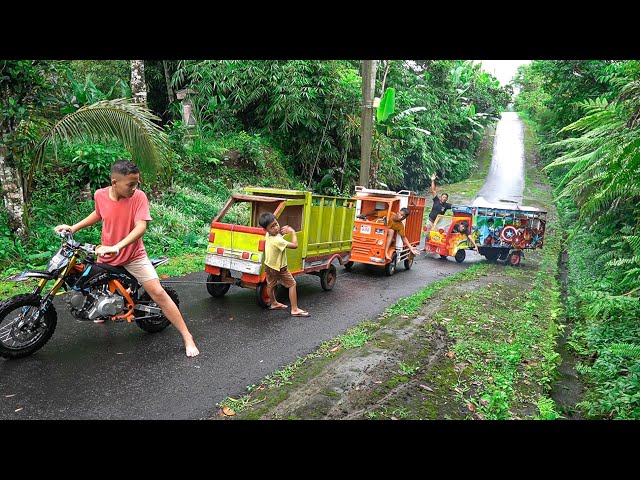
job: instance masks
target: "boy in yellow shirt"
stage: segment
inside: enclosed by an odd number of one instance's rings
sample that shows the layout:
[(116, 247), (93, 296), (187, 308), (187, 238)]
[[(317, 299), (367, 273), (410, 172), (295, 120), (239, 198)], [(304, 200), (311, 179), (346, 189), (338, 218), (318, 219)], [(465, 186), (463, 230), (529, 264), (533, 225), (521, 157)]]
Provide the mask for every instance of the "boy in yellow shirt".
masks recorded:
[[(291, 305), (291, 315), (298, 317), (306, 317), (310, 316), (309, 312), (299, 308), (297, 302), (297, 297), (296, 282), (292, 275), (288, 270), (287, 263), (286, 248), (296, 249), (298, 245), (296, 233), (294, 229), (287, 225), (281, 228), (277, 220), (273, 214), (269, 212), (264, 212), (259, 219), (259, 223), (265, 231), (265, 259), (264, 261), (267, 280), (267, 291), (270, 301), (269, 309), (273, 310), (286, 309), (288, 306), (277, 301), (274, 293), (274, 289), (278, 282), (289, 290), (289, 297)], [(289, 242), (283, 238), (282, 234), (290, 234), (292, 235), (292, 241)]]

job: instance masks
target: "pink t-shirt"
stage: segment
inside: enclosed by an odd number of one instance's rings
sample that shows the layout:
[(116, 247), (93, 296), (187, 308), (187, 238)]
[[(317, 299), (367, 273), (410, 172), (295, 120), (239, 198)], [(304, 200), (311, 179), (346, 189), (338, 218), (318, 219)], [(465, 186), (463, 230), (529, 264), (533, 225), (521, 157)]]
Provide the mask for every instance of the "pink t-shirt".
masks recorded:
[[(102, 226), (101, 241), (103, 245), (112, 246), (126, 237), (134, 229), (136, 220), (151, 221), (148, 198), (142, 190), (136, 190), (133, 196), (129, 198), (123, 198), (116, 202), (109, 197), (109, 186), (96, 191), (94, 195), (95, 211), (102, 220)], [(112, 255), (99, 258), (99, 262), (116, 266), (128, 264), (137, 259), (144, 258), (147, 254), (141, 237), (135, 242), (121, 249), (118, 255)]]

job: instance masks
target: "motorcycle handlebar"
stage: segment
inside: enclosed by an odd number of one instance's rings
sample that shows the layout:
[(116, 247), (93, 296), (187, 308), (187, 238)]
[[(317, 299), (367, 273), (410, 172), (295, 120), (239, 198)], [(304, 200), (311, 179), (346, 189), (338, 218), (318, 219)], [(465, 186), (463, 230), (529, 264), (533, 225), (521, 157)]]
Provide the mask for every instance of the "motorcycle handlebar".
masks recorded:
[(62, 230), (56, 234), (66, 241), (75, 245), (76, 247), (81, 249), (90, 254), (96, 254), (95, 249), (97, 245), (86, 243), (82, 244), (75, 242), (73, 238), (73, 234), (68, 230)]

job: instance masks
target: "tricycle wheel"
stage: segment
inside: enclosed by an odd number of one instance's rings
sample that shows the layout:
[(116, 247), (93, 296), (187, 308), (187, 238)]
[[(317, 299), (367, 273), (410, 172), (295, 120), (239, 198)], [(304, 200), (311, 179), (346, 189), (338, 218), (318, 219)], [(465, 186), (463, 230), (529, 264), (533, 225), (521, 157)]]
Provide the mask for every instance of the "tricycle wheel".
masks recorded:
[(266, 281), (257, 285), (256, 290), (256, 299), (259, 306), (263, 308), (268, 308), (271, 300), (268, 295)]
[(391, 276), (395, 273), (397, 261), (397, 255), (398, 254), (394, 253), (390, 262), (390, 263), (386, 264), (384, 268), (385, 268), (385, 273), (387, 276)]
[(321, 286), (326, 292), (332, 289), (336, 282), (336, 268), (333, 264), (328, 267), (330, 268), (320, 271), (320, 280)]
[(500, 250), (499, 259), (502, 260), (506, 260), (508, 256), (509, 252), (509, 250), (507, 249), (502, 249)]
[(512, 266), (516, 266), (520, 265), (521, 259), (521, 254), (518, 250), (514, 252), (510, 253), (507, 258), (507, 263)]
[[(218, 297), (224, 296), (228, 291), (231, 285), (230, 283), (223, 284), (219, 283), (207, 283), (206, 287), (208, 292), (211, 296)], [(207, 282), (221, 282), (221, 276), (217, 275), (209, 274), (207, 278)]]
[(347, 270), (350, 270), (354, 264), (354, 262), (353, 261), (349, 261), (344, 264), (344, 268)]
[(455, 257), (456, 262), (461, 263), (465, 260), (466, 254), (465, 250), (463, 249), (461, 249), (456, 252)]
[(404, 266), (406, 270), (410, 270), (414, 262), (414, 258), (416, 258), (412, 255), (411, 255), (406, 259), (404, 261)]

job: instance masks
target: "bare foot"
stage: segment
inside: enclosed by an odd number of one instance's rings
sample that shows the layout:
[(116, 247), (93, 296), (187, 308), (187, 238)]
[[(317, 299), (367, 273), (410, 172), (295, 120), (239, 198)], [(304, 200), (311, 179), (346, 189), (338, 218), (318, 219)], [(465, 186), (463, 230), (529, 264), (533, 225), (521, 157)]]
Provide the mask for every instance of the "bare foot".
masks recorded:
[(192, 338), (191, 340), (187, 341), (185, 341), (185, 345), (186, 353), (187, 357), (194, 357), (198, 355), (200, 353), (193, 340)]

